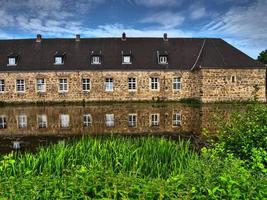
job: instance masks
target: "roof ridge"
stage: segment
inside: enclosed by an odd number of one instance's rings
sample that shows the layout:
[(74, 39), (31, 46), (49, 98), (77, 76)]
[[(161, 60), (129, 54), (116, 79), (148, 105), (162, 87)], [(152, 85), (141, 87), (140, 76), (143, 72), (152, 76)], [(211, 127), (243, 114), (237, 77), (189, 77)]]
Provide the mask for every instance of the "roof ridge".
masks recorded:
[(205, 38), (202, 44), (201, 48), (197, 57), (194, 64), (193, 65), (190, 70), (192, 71), (195, 67), (200, 58), (201, 53), (202, 54), (206, 41), (206, 40)]

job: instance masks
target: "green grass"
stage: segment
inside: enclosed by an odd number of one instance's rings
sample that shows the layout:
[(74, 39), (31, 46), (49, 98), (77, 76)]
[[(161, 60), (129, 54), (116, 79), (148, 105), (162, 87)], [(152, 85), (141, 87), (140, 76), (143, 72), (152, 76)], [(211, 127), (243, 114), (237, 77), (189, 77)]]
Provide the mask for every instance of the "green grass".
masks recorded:
[(267, 196), (266, 189), (267, 180), (265, 174), (256, 174), (245, 167), (243, 161), (228, 156), (223, 159), (216, 157), (214, 153), (207, 151), (197, 152), (192, 149), (189, 141), (173, 141), (166, 139), (149, 137), (131, 138), (110, 136), (112, 137), (86, 137), (71, 143), (62, 142), (40, 150), (35, 154), (11, 154), (0, 158), (0, 199), (227, 199), (231, 198), (238, 199), (251, 199), (256, 198), (261, 199)]

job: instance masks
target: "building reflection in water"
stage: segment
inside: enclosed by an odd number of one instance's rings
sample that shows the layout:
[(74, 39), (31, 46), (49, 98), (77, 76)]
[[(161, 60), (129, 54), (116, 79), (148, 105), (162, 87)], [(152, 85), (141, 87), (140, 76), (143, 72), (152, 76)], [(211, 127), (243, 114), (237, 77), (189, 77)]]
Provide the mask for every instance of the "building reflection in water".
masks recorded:
[(87, 134), (98, 135), (114, 133), (123, 134), (137, 134), (178, 133), (184, 133), (200, 135), (203, 128), (214, 130), (216, 123), (211, 119), (214, 113), (221, 113), (222, 119), (231, 111), (227, 108), (215, 109), (211, 106), (206, 106), (198, 108), (177, 104), (167, 104), (164, 106), (155, 106), (151, 104), (132, 104), (120, 105), (122, 104), (109, 106), (105, 105), (91, 106), (56, 106), (38, 107), (34, 106), (18, 107), (4, 107), (0, 108), (0, 135), (18, 135), (22, 136), (33, 135), (65, 135), (78, 135)]

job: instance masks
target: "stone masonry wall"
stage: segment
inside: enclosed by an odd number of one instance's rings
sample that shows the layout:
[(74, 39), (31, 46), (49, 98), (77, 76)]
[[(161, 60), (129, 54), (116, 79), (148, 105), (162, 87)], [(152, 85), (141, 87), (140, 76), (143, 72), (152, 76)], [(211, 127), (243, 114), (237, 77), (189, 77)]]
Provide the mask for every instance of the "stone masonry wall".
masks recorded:
[[(86, 101), (116, 101), (139, 100), (151, 100), (158, 97), (169, 100), (178, 100), (182, 98), (190, 98), (199, 96), (198, 72), (192, 73), (188, 71), (170, 71), (166, 72), (162, 71), (134, 71), (130, 72), (114, 71), (82, 71), (60, 72), (53, 72), (0, 72), (0, 79), (5, 79), (5, 91), (0, 93), (0, 101), (9, 102), (25, 102), (48, 101), (82, 101), (83, 99)], [(46, 92), (42, 93), (38, 93), (36, 90), (36, 78), (45, 78)], [(67, 78), (68, 82), (68, 92), (64, 93), (59, 93), (59, 78)], [(172, 81), (173, 77), (181, 77), (182, 83), (182, 89), (178, 91), (173, 91), (172, 86)], [(137, 78), (137, 90), (133, 92), (128, 91), (128, 77), (133, 77)], [(21, 93), (16, 92), (16, 79), (25, 79), (26, 91)], [(152, 91), (150, 88), (150, 77), (159, 77), (159, 91)], [(113, 92), (106, 92), (104, 86), (105, 78), (113, 78), (114, 89)], [(84, 92), (82, 89), (82, 78), (90, 78), (91, 82), (91, 88), (90, 92)]]
[(266, 101), (266, 94), (265, 96), (266, 88), (266, 69), (202, 69), (200, 76), (201, 84), (200, 95), (202, 102), (227, 101), (242, 101), (253, 100), (256, 98), (260, 101)]
[[(0, 72), (0, 79), (5, 79), (5, 91), (0, 93), (0, 101), (7, 102), (22, 102), (51, 101), (117, 101), (127, 101), (150, 100), (158, 98), (168, 100), (178, 100), (184, 98), (197, 98), (204, 102), (225, 101), (237, 100), (238, 101), (251, 100), (256, 98), (261, 101), (266, 101), (265, 91), (266, 69), (202, 69), (200, 70), (191, 72), (189, 71), (71, 71), (67, 72), (61, 71), (31, 72)], [(36, 78), (45, 78), (46, 92), (40, 94), (36, 90)], [(59, 78), (66, 78), (68, 81), (68, 91), (64, 93), (59, 92)], [(137, 80), (137, 90), (133, 92), (128, 90), (128, 77), (135, 77)], [(150, 88), (150, 77), (159, 77), (159, 90), (153, 92)], [(113, 78), (113, 82), (114, 88), (112, 92), (105, 92), (104, 82), (106, 78)], [(16, 92), (16, 79), (24, 79), (26, 88), (25, 92)], [(82, 90), (82, 78), (90, 78), (91, 82), (91, 89), (88, 93)], [(181, 77), (181, 90), (174, 92), (172, 84), (173, 77)]]

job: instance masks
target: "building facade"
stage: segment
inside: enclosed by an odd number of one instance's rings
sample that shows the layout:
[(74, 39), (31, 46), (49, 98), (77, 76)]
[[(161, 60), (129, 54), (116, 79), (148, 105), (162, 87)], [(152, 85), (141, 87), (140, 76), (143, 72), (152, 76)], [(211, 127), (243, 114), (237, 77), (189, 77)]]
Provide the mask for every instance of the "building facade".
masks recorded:
[(124, 33), (121, 38), (100, 38), (82, 39), (77, 35), (75, 39), (42, 39), (39, 34), (36, 39), (0, 40), (0, 102), (32, 102), (43, 101), (47, 102), (60, 101), (112, 101), (171, 100), (175, 101), (186, 98), (195, 98), (204, 102), (227, 101), (244, 101), (257, 99), (262, 102), (266, 101), (266, 67), (246, 55), (221, 39), (201, 38), (167, 38), (166, 34), (161, 38), (127, 38)]

